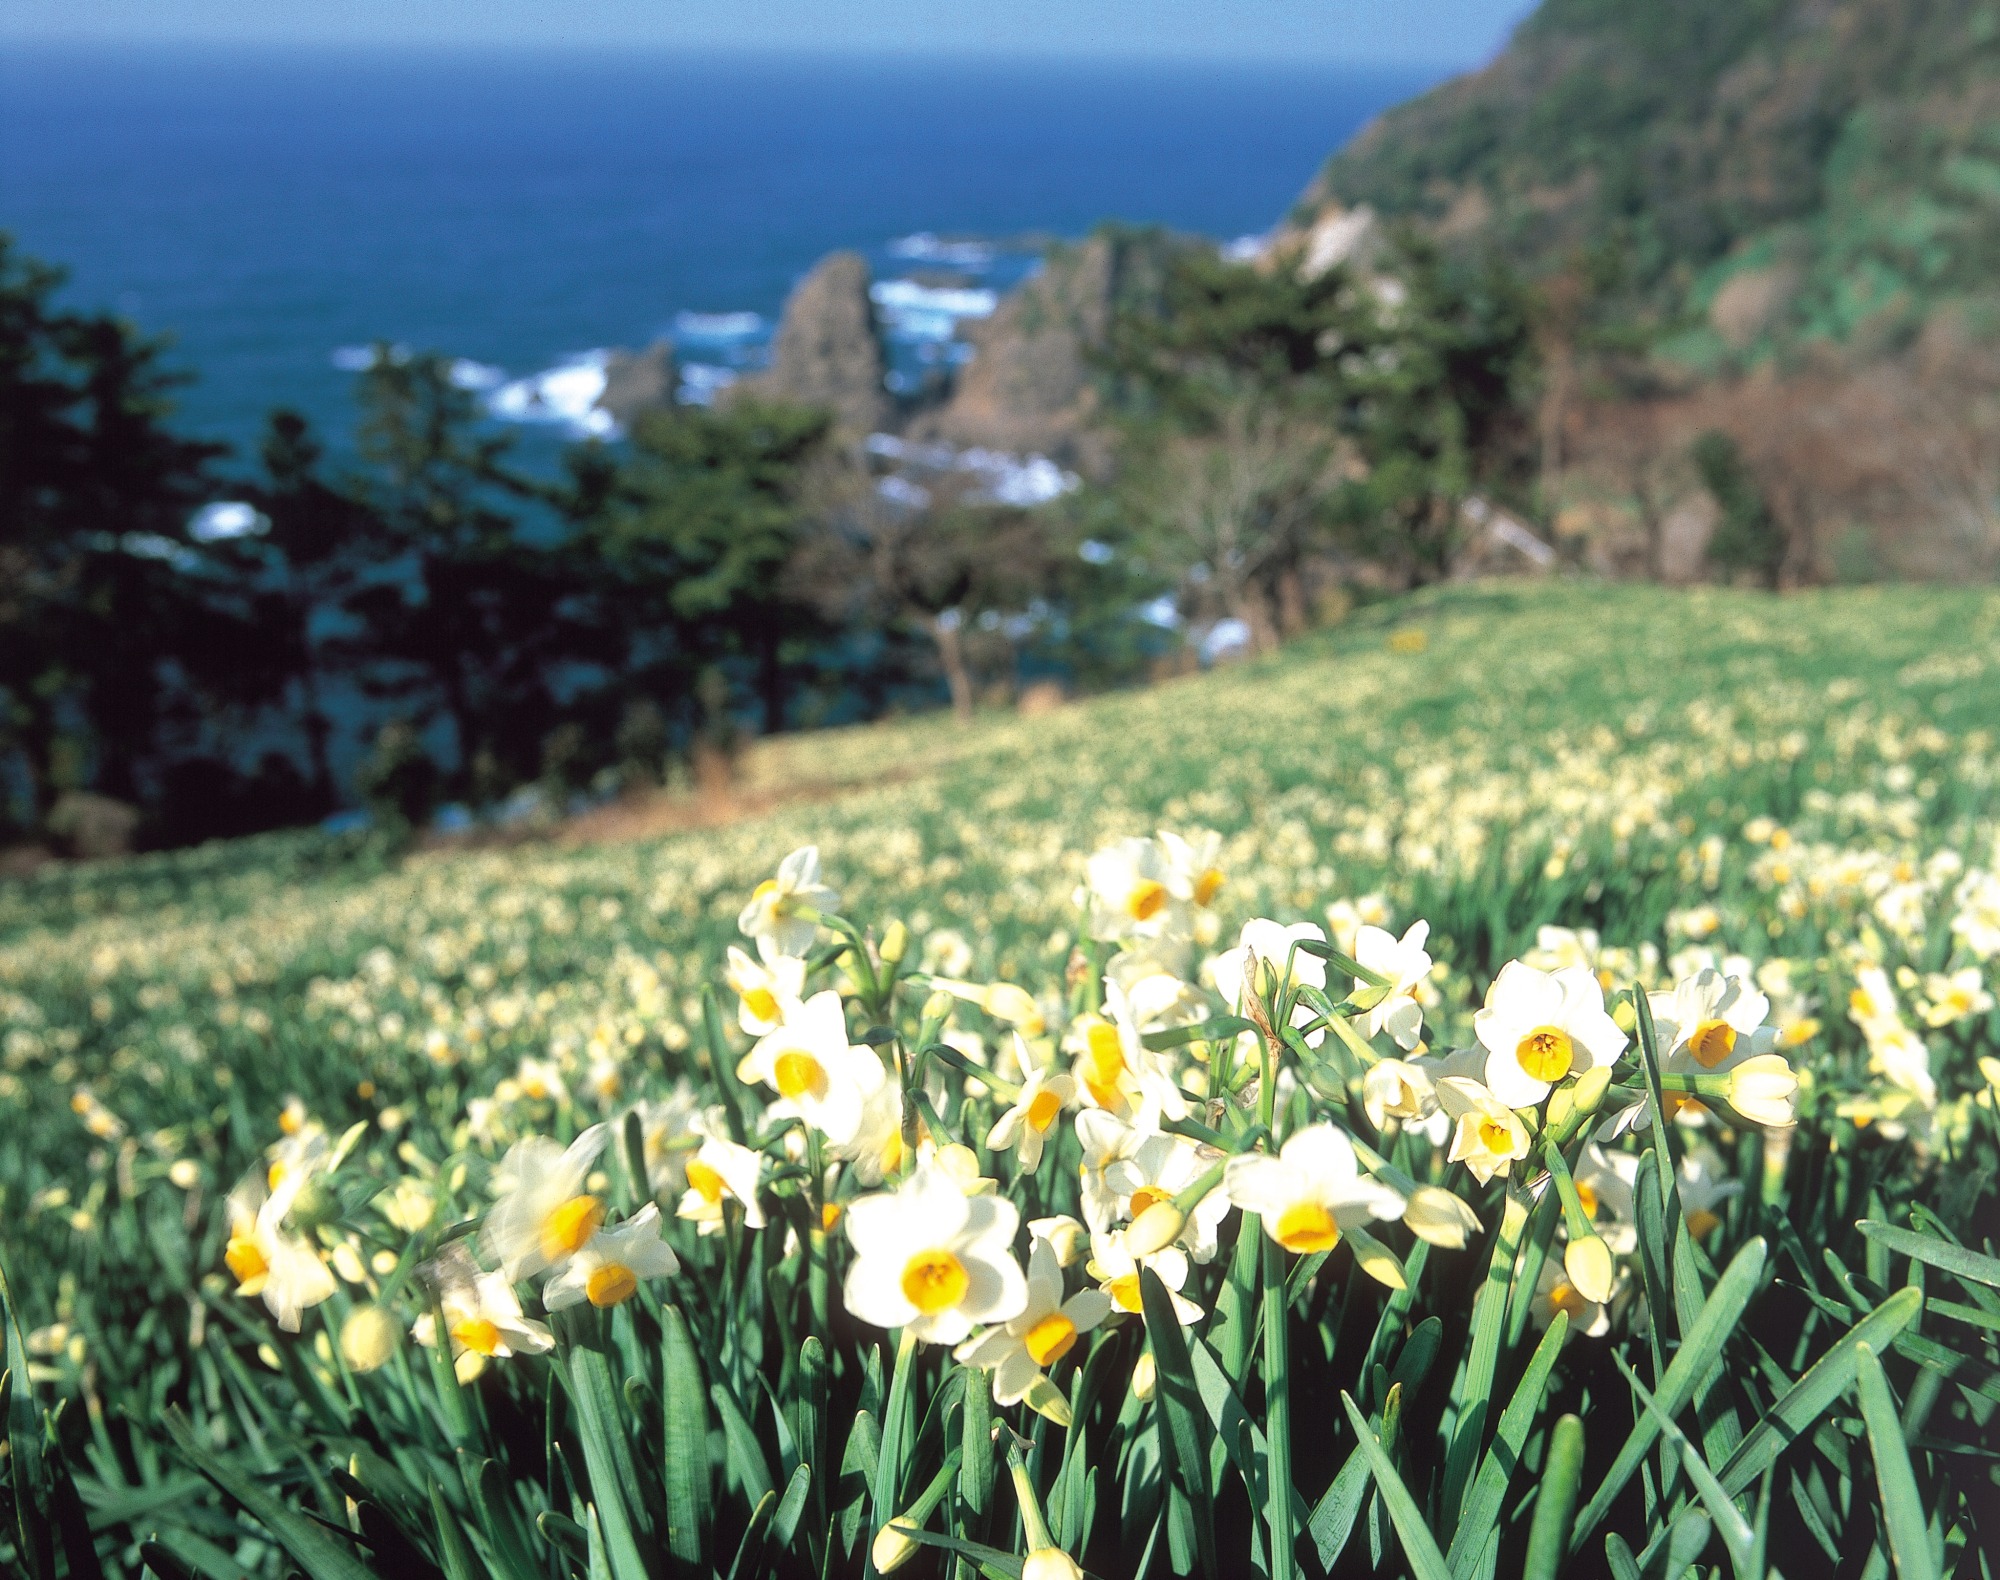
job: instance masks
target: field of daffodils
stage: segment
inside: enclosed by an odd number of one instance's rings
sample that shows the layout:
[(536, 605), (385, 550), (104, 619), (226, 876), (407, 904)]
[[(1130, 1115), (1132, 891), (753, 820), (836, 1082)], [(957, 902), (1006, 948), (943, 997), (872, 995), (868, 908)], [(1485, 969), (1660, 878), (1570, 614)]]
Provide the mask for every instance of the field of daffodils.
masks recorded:
[(744, 767), (762, 814), (651, 840), (400, 854), (316, 833), (58, 871), (0, 885), (0, 1574), (506, 1580), (885, 1575), (1283, 1577), (1990, 1577), (2000, 1560), (2000, 595), (1977, 589), (1859, 589), (1790, 596), (1574, 585), (1466, 587), (1373, 607), (1275, 659), (1029, 718), (925, 719), (763, 744)]

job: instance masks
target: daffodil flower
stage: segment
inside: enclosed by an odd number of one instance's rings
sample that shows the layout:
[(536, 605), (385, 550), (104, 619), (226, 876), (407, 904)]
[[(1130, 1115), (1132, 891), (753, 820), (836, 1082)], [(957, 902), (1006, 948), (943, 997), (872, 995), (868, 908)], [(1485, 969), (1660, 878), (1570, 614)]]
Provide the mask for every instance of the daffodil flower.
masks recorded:
[(1187, 837), (1161, 830), (1157, 837), (1160, 850), (1165, 859), (1168, 885), (1175, 897), (1198, 910), (1204, 910), (1212, 906), (1226, 880), (1221, 864), (1221, 835), (1207, 830)]
[(1469, 1078), (1453, 1076), (1439, 1079), (1436, 1090), (1440, 1104), (1453, 1123), (1452, 1145), (1447, 1155), (1450, 1161), (1463, 1162), (1481, 1184), (1510, 1174), (1513, 1163), (1529, 1156), (1531, 1137), (1517, 1115), (1482, 1084)]
[(1159, 937), (1186, 929), (1185, 907), (1174, 892), (1177, 875), (1168, 854), (1156, 840), (1136, 837), (1123, 839), (1094, 853), (1086, 864), (1090, 935), (1107, 942), (1134, 937)]
[(850, 1043), (842, 1001), (836, 991), (824, 990), (789, 1012), (779, 1028), (760, 1039), (738, 1065), (738, 1077), (747, 1084), (765, 1083), (775, 1089), (792, 1111), (838, 1146), (853, 1140), (860, 1129), (868, 1099), (882, 1090), (887, 1076), (881, 1060), (872, 1048)]
[(1531, 1314), (1538, 1327), (1547, 1329), (1558, 1310), (1568, 1316), (1570, 1336), (1601, 1337), (1610, 1330), (1609, 1304), (1590, 1300), (1572, 1283), (1568, 1270), (1558, 1259), (1551, 1257), (1544, 1261), (1531, 1304)]
[(1398, 1046), (1406, 1050), (1415, 1048), (1422, 1034), (1423, 1009), (1415, 996), (1420, 985), (1426, 981), (1434, 963), (1426, 951), (1429, 923), (1418, 919), (1398, 939), (1382, 928), (1363, 925), (1355, 935), (1353, 957), (1356, 962), (1388, 980), (1387, 987), (1371, 990), (1379, 994), (1364, 1015), (1364, 1032), (1370, 1038), (1386, 1030)]
[(990, 1130), (986, 1140), (987, 1149), (997, 1152), (1012, 1148), (1016, 1150), (1022, 1171), (1031, 1174), (1039, 1168), (1048, 1136), (1059, 1121), (1062, 1111), (1075, 1099), (1076, 1083), (1072, 1076), (1033, 1069), (1014, 1103), (1004, 1112)]
[(753, 958), (734, 944), (728, 947), (725, 980), (739, 998), (738, 1019), (743, 1032), (758, 1038), (778, 1029), (784, 1020), (787, 1007), (796, 1004), (803, 995), (806, 970), (805, 960), (781, 953), (767, 963)]
[(1006, 1408), (1026, 1397), (1041, 1377), (1071, 1351), (1080, 1335), (1102, 1324), (1111, 1309), (1111, 1298), (1098, 1289), (1084, 1289), (1065, 1300), (1060, 1258), (1047, 1238), (1033, 1242), (1026, 1278), (1027, 1300), (1019, 1315), (957, 1346), (953, 1358), (991, 1374), (994, 1403)]
[(675, 1252), (661, 1239), (659, 1210), (650, 1202), (629, 1220), (602, 1228), (543, 1286), (544, 1306), (553, 1313), (587, 1300), (594, 1307), (607, 1310), (633, 1297), (642, 1281), (678, 1273), (680, 1264)]
[(283, 1331), (298, 1332), (303, 1311), (329, 1299), (337, 1284), (319, 1249), (306, 1237), (285, 1224), (298, 1192), (311, 1176), (302, 1171), (282, 1180), (275, 1190), (269, 1190), (261, 1173), (248, 1176), (227, 1198), (231, 1229), (224, 1255), (225, 1263), (237, 1281), (237, 1294), (247, 1298), (261, 1297)]
[(603, 1124), (588, 1127), (566, 1149), (546, 1137), (528, 1137), (516, 1143), (503, 1160), (495, 1183), (500, 1193), (480, 1231), (480, 1246), (488, 1259), (497, 1264), (510, 1284), (561, 1265), (588, 1243), (604, 1221), (605, 1203), (585, 1188), (592, 1167), (610, 1137)]
[(761, 882), (738, 917), (739, 931), (756, 942), (760, 954), (768, 963), (782, 957), (803, 958), (811, 948), (819, 930), (815, 914), (837, 910), (841, 896), (821, 881), (818, 847), (808, 845), (785, 857), (775, 877)]
[(1549, 974), (1515, 960), (1504, 967), (1489, 990), (1484, 1007), (1475, 1015), (1475, 1033), (1487, 1053), (1483, 1082), (1499, 1102), (1513, 1109), (1539, 1104), (1559, 1082), (1592, 1067), (1613, 1064), (1629, 1041), (1605, 1011), (1601, 985), (1588, 969), (1573, 966)]
[(1662, 1072), (1723, 1073), (1748, 1059), (1771, 1052), (1777, 1043), (1777, 1028), (1765, 1024), (1769, 1011), (1769, 998), (1747, 980), (1707, 968), (1677, 983), (1670, 993), (1648, 995), (1660, 1046), (1664, 1049)]
[(925, 1343), (958, 1344), (968, 1337), (975, 1324), (1007, 1322), (1023, 1310), (1027, 1300), (1026, 1280), (1010, 1249), (1019, 1221), (1018, 1209), (1009, 1200), (990, 1194), (968, 1196), (958, 1183), (934, 1166), (918, 1166), (896, 1191), (863, 1197), (850, 1204), (843, 1220), (855, 1254), (842, 1290), (847, 1309), (862, 1320), (884, 1328), (905, 1328)]
[[(1174, 1133), (1141, 1133), (1117, 1157), (1107, 1160), (1103, 1168), (1103, 1184), (1116, 1201), (1114, 1215), (1135, 1221), (1154, 1205), (1172, 1201), (1223, 1158), (1220, 1151)], [(1174, 1237), (1200, 1265), (1212, 1260), (1217, 1251), (1219, 1226), (1231, 1207), (1230, 1198), (1219, 1188), (1208, 1193), (1192, 1208)]]
[[(1300, 942), (1326, 942), (1325, 930), (1313, 923), (1300, 923), (1287, 926), (1268, 919), (1255, 919), (1243, 925), (1238, 946), (1215, 957), (1208, 969), (1218, 993), (1231, 1008), (1242, 1008), (1250, 997), (1272, 998), (1287, 984), (1303, 984), (1322, 989), (1326, 983), (1327, 964), (1320, 956), (1294, 948)], [(1301, 1028), (1317, 1018), (1317, 1012), (1301, 1000), (1292, 1007), (1291, 1023)], [(1326, 1034), (1323, 1028), (1306, 1035), (1307, 1045), (1317, 1047)], [(1254, 980), (1250, 974), (1253, 960), (1257, 969)]]
[(1362, 1229), (1372, 1221), (1400, 1218), (1406, 1198), (1385, 1184), (1360, 1173), (1350, 1139), (1332, 1124), (1322, 1122), (1296, 1132), (1284, 1142), (1277, 1154), (1246, 1154), (1229, 1159), (1222, 1184), (1229, 1201), (1246, 1212), (1259, 1215), (1265, 1234), (1286, 1250), (1301, 1254), (1331, 1250), (1346, 1230)]
[(677, 1206), (676, 1217), (696, 1223), (700, 1235), (719, 1233), (724, 1226), (726, 1202), (734, 1202), (742, 1206), (744, 1226), (755, 1231), (764, 1227), (765, 1218), (757, 1197), (764, 1158), (759, 1152), (719, 1137), (708, 1136), (685, 1164), (686, 1188)]
[[(479, 1272), (461, 1244), (455, 1242), (423, 1271), (436, 1290), (456, 1374), (463, 1383), (478, 1375), (487, 1360), (549, 1351), (555, 1342), (547, 1325), (525, 1316), (514, 1288), (503, 1272)], [(438, 1342), (436, 1317), (428, 1310), (417, 1318), (412, 1334), (419, 1344), (429, 1348)]]
[(1178, 1322), (1185, 1327), (1199, 1321), (1204, 1314), (1203, 1307), (1181, 1294), (1191, 1269), (1188, 1255), (1177, 1245), (1170, 1245), (1143, 1256), (1134, 1256), (1122, 1233), (1093, 1233), (1091, 1240), (1091, 1253), (1085, 1269), (1111, 1301), (1116, 1310), (1132, 1316), (1144, 1313), (1140, 1273), (1142, 1268), (1152, 1271), (1161, 1281)]

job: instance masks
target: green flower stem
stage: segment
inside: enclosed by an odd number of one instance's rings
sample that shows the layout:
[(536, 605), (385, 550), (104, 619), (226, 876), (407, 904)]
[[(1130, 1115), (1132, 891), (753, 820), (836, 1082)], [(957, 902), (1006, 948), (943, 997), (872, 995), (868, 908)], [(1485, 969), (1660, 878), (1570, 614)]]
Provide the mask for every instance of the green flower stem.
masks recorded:
[(1263, 1336), (1262, 1355), (1265, 1391), (1265, 1428), (1267, 1455), (1267, 1515), (1270, 1537), (1270, 1580), (1291, 1580), (1295, 1573), (1292, 1480), (1287, 1318), (1289, 1309), (1285, 1253), (1275, 1240), (1263, 1236)]
[(1056, 1546), (1044, 1516), (1026, 1465), (1015, 1442), (1009, 1442), (1007, 1454), (1010, 1473), (1014, 1484), (1022, 1520), (1027, 1549), (1031, 1552)]
[(1568, 1164), (1558, 1146), (1546, 1137), (1541, 1150), (1544, 1162), (1552, 1176), (1562, 1204), (1569, 1233), (1573, 1239), (1594, 1236), (1596, 1232), (1589, 1214), (1583, 1206)]
[(1217, 1162), (1174, 1196), (1172, 1205), (1184, 1216), (1190, 1214), (1209, 1194), (1219, 1186), (1224, 1176), (1227, 1159)]

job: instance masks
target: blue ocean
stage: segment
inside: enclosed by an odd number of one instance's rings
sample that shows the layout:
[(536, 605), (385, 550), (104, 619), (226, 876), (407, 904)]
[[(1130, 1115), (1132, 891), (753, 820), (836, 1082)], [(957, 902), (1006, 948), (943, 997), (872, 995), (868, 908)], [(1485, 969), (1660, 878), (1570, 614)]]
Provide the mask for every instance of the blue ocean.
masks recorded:
[(0, 51), (0, 225), (28, 252), (70, 269), (69, 301), (117, 311), (147, 332), (172, 336), (171, 362), (197, 377), (179, 399), (183, 427), (249, 449), (273, 405), (299, 408), (338, 440), (351, 428), (352, 371), (380, 341), (450, 353), (499, 411), (534, 412), (540, 392), (605, 349), (674, 340), (694, 397), (756, 358), (790, 287), (827, 250), (854, 247), (871, 257), (902, 353), (931, 357), (959, 319), (1032, 267), (1038, 246), (1115, 219), (1232, 239), (1277, 221), (1324, 159), (1376, 113), (1442, 77), (1443, 71), (660, 55), (14, 48)]

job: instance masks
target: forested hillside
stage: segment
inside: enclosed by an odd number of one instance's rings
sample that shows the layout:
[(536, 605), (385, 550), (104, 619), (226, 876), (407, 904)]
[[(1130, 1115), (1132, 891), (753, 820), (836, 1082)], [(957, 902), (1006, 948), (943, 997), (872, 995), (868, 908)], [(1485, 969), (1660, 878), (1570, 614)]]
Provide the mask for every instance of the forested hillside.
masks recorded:
[(1331, 199), (1419, 219), (1452, 239), (1491, 241), (1538, 273), (1573, 272), (1668, 344), (1679, 359), (1705, 367), (1814, 340), (1890, 349), (1947, 307), (1987, 320), (1994, 312), (2000, 240), (2000, 7), (1987, 0), (1678, 0), (1672, 5), (1610, 0), (1547, 0), (1493, 65), (1397, 108), (1333, 159), (1302, 205), (1310, 213)]

